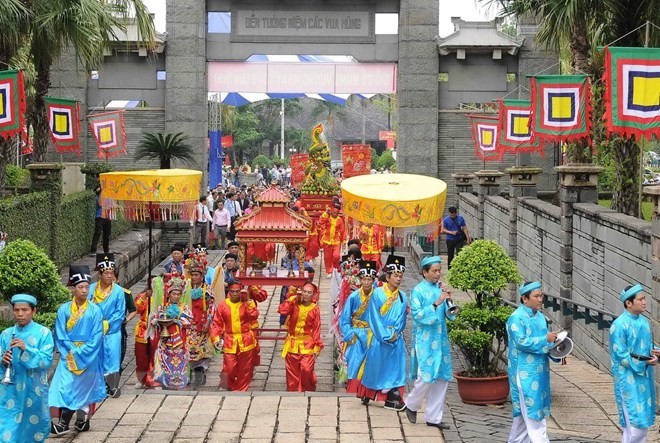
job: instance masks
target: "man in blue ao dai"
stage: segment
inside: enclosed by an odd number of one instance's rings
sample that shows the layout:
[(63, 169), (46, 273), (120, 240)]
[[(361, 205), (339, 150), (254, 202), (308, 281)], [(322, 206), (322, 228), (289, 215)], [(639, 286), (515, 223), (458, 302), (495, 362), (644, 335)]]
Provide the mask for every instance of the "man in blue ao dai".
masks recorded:
[(623, 429), (622, 443), (646, 443), (648, 438), (648, 429), (654, 424), (656, 407), (653, 367), (658, 361), (660, 350), (654, 347), (649, 321), (642, 315), (647, 309), (646, 297), (640, 283), (626, 288), (619, 294), (625, 310), (610, 326), (610, 350), (615, 397), (619, 414), (619, 422)]
[(410, 367), (410, 376), (415, 385), (406, 399), (406, 416), (411, 423), (416, 423), (417, 411), (421, 408), (423, 399), (427, 398), (425, 420), (427, 425), (448, 430), (448, 425), (442, 423), (443, 410), (448, 383), (453, 378), (450, 346), (447, 334), (446, 319), (454, 320), (456, 312), (447, 301), (452, 294), (443, 291), (439, 284), (441, 273), (441, 256), (430, 256), (423, 259), (421, 263), (424, 280), (413, 289), (410, 296), (411, 317), (414, 323)]
[(50, 428), (50, 413), (48, 405), (48, 393), (47, 372), (52, 363), (54, 345), (52, 333), (49, 329), (31, 320), (36, 312), (37, 299), (30, 294), (16, 294), (11, 299), (16, 324), (2, 332), (0, 336), (0, 355), (2, 353), (3, 373), (9, 372), (9, 383), (0, 383), (0, 442), (40, 442), (47, 438)]
[(547, 321), (541, 311), (543, 304), (543, 295), (541, 282), (525, 282), (519, 289), (521, 303), (507, 321), (508, 345), (508, 373), (512, 403), (513, 421), (508, 443), (549, 443), (545, 418), (550, 416), (551, 397), (550, 388), (549, 351), (557, 337), (557, 333), (548, 331)]

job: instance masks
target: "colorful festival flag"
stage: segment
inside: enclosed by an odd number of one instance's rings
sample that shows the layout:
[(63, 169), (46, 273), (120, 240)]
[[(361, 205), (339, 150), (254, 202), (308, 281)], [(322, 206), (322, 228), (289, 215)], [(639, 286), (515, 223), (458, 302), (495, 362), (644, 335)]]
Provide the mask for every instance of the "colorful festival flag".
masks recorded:
[(624, 136), (630, 136), (645, 137), (650, 140), (653, 135), (660, 138), (660, 48), (622, 47), (605, 47), (605, 71), (603, 76), (605, 84), (605, 114), (604, 118), (608, 135), (617, 134)]
[(499, 120), (498, 116), (492, 115), (468, 115), (471, 121), (472, 135), (477, 156), (485, 161), (492, 161), (501, 160), (503, 154), (498, 142), (499, 126)]
[(531, 101), (527, 100), (513, 100), (505, 99), (500, 101), (499, 111), (500, 125), (500, 132), (499, 147), (505, 152), (530, 152), (539, 151), (543, 154), (541, 141), (533, 135), (531, 121)]
[(355, 176), (370, 174), (371, 164), (371, 145), (354, 144), (356, 145), (342, 145), (343, 178), (349, 178)]
[(61, 153), (68, 152), (73, 152), (80, 153), (79, 132), (80, 134), (79, 105), (78, 101), (49, 97), (44, 98), (46, 104), (48, 121), (52, 140), (57, 151)]
[(123, 154), (127, 154), (126, 149), (127, 144), (123, 116), (123, 111), (115, 111), (93, 115), (88, 117), (91, 131), (97, 145), (97, 157), (100, 159), (105, 159)]
[(305, 177), (305, 168), (309, 158), (309, 154), (304, 153), (302, 154), (292, 154), (290, 158), (290, 166), (292, 170), (291, 181), (291, 186), (296, 187), (304, 181)]
[(591, 103), (590, 84), (587, 75), (545, 75), (530, 77), (532, 104), (532, 114), (533, 124), (532, 129), (534, 136), (539, 138), (541, 142), (550, 141), (571, 141), (583, 138), (590, 139), (591, 111)]
[(8, 70), (6, 71), (0, 71), (0, 137), (5, 138), (9, 138), (21, 133), (25, 124), (26, 103), (24, 85), (24, 76), (22, 70)]

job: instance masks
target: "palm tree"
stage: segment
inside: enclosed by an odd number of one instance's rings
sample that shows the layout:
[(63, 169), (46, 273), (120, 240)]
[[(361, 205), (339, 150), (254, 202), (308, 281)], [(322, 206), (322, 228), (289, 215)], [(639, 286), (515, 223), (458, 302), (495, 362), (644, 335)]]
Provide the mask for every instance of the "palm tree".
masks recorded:
[(183, 161), (187, 163), (194, 163), (195, 159), (195, 152), (192, 146), (187, 143), (188, 137), (181, 132), (174, 134), (152, 133), (144, 135), (137, 148), (134, 157), (136, 161), (143, 159), (153, 160), (158, 159), (160, 163), (160, 169), (171, 169), (171, 160), (175, 159)]
[(34, 153), (36, 161), (43, 161), (48, 147), (48, 128), (44, 98), (50, 87), (50, 73), (53, 63), (69, 48), (74, 49), (81, 69), (89, 70), (102, 64), (104, 50), (116, 37), (118, 31), (125, 31), (128, 16), (133, 14), (139, 37), (148, 49), (153, 49), (155, 32), (152, 18), (142, 0), (33, 0), (29, 3), (34, 17), (29, 26), (29, 35), (32, 59), (37, 73), (35, 100), (27, 116), (34, 129)]

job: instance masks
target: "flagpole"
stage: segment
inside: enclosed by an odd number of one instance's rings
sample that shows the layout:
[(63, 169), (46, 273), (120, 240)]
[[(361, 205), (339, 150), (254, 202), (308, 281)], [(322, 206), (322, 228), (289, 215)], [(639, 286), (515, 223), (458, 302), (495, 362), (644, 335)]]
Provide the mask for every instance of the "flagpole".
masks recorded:
[[(639, 170), (638, 203), (638, 217), (643, 218), (642, 208), (643, 194), (642, 187), (643, 189), (644, 173), (644, 153), (646, 142), (646, 138), (640, 136), (639, 141), (640, 152), (639, 165)], [(645, 24), (645, 34), (644, 47), (648, 48), (649, 43), (650, 39), (650, 21), (647, 20)]]

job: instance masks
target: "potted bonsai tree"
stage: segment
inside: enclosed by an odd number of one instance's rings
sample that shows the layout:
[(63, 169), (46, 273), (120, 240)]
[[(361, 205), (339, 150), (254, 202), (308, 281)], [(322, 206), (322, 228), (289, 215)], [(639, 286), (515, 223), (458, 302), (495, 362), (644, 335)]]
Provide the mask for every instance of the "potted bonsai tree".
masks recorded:
[(506, 329), (506, 321), (513, 311), (511, 307), (504, 305), (498, 294), (510, 283), (518, 283), (522, 280), (516, 264), (509, 256), (504, 249), (494, 241), (486, 240), (478, 240), (463, 249), (452, 262), (452, 266), (447, 275), (447, 281), (453, 287), (467, 292), (473, 300), (463, 304), (455, 321), (448, 323), (449, 338), (461, 351), (467, 363), (465, 370), (455, 374), (457, 381), (459, 394), (464, 403), (475, 404), (500, 404), (506, 401), (509, 391), (509, 385), (503, 362), (507, 342)]

